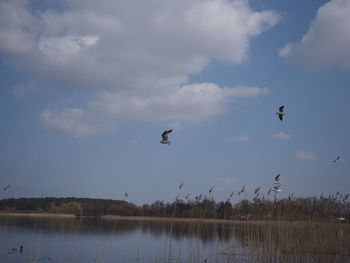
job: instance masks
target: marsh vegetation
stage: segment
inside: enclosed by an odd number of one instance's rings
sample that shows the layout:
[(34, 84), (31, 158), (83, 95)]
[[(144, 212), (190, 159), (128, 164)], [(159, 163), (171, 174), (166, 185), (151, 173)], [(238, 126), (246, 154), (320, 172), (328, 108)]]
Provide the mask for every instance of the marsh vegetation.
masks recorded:
[(202, 196), (198, 196), (193, 200), (190, 199), (184, 200), (177, 198), (172, 202), (155, 201), (151, 204), (145, 204), (141, 206), (122, 200), (79, 198), (55, 198), (51, 197), (41, 198), (13, 198), (0, 200), (0, 212), (18, 212), (41, 213), (59, 213), (70, 214), (78, 216), (101, 216), (110, 215), (133, 216), (161, 217), (176, 218), (203, 218), (237, 220), (275, 220), (298, 221), (336, 221), (343, 217), (345, 222), (350, 219), (350, 208), (349, 195), (342, 195), (339, 193), (326, 197), (322, 196), (318, 197), (300, 198), (290, 195), (286, 198), (277, 199), (271, 200), (264, 197), (262, 198), (256, 193), (254, 198), (250, 200), (244, 198), (238, 197), (234, 200), (221, 201), (217, 202), (213, 198)]

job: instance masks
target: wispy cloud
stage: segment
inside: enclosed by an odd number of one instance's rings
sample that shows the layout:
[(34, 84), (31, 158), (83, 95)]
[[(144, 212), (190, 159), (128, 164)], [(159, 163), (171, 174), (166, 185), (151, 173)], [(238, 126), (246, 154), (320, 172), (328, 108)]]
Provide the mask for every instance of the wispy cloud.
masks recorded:
[[(238, 99), (254, 97), (260, 96), (268, 93), (269, 89), (265, 88), (251, 87), (220, 87), (213, 83), (196, 83), (182, 86), (172, 90), (163, 91), (159, 94), (145, 94), (135, 95), (121, 94), (118, 92), (104, 92), (86, 109), (79, 108), (67, 109), (60, 111), (45, 110), (42, 114), (42, 122), (45, 126), (59, 129), (76, 135), (81, 132), (76, 130), (85, 130), (88, 126), (92, 134), (97, 133), (113, 131), (105, 127), (112, 127), (116, 122), (120, 122), (124, 120), (163, 121), (169, 121), (173, 124), (177, 122), (197, 122), (217, 115), (224, 111), (228, 103), (232, 102)], [(238, 136), (237, 140), (243, 141), (250, 138)], [(66, 129), (69, 122), (70, 128)], [(74, 122), (70, 120), (74, 117)]]
[(295, 157), (300, 160), (305, 160), (309, 161), (314, 160), (318, 157), (314, 154), (309, 152), (298, 151), (297, 153), (296, 151)]
[(250, 140), (250, 136), (248, 135), (238, 135), (240, 136), (236, 136), (225, 138), (224, 139), (225, 142), (245, 142)]
[(219, 182), (226, 185), (227, 184), (234, 184), (239, 181), (237, 180), (239, 179), (224, 177), (220, 177), (219, 180)]
[(288, 134), (283, 132), (279, 132), (277, 133), (272, 135), (273, 138), (282, 139), (288, 140), (291, 139), (291, 135)]

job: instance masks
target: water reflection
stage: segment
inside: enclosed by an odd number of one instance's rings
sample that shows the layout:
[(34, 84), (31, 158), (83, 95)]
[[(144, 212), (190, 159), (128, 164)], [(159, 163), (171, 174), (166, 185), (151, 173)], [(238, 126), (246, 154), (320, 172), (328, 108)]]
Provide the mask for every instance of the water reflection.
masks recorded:
[(249, 224), (245, 222), (241, 223), (203, 222), (186, 222), (154, 221), (94, 218), (29, 217), (23, 216), (0, 216), (0, 235), (4, 238), (0, 244), (4, 248), (0, 252), (0, 257), (6, 258), (8, 262), (22, 262), (7, 255), (7, 249), (18, 245), (18, 241), (26, 243), (25, 249), (31, 246), (31, 254), (44, 249), (51, 251), (50, 257), (60, 258), (64, 262), (70, 262), (71, 257), (77, 257), (74, 248), (78, 249), (82, 258), (75, 258), (75, 262), (92, 262), (97, 259), (100, 254), (104, 255), (100, 262), (115, 262), (115, 258), (123, 258), (125, 262), (129, 262), (136, 258), (143, 259), (147, 262), (154, 262), (150, 259), (158, 258), (158, 262), (168, 261), (181, 262), (233, 262), (350, 262), (350, 226), (345, 224), (293, 223), (279, 223), (273, 222)]

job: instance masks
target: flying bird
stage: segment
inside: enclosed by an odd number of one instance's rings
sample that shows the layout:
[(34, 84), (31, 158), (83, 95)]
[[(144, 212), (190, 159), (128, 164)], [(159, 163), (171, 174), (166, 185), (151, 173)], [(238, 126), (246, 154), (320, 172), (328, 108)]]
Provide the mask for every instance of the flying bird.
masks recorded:
[(9, 189), (12, 185), (13, 184), (8, 184), (7, 186), (3, 188), (3, 191), (5, 191)]
[(275, 181), (278, 182), (279, 182), (280, 175), (279, 173), (276, 177), (275, 175)]
[(181, 189), (184, 184), (185, 183), (181, 183), (179, 187), (179, 191)]
[(340, 161), (340, 156), (339, 156), (334, 160), (333, 161), (334, 163), (338, 161), (339, 159)]
[(214, 187), (214, 186), (212, 186), (209, 191), (209, 193), (210, 195), (212, 191)]
[(168, 134), (172, 132), (174, 130), (170, 129), (172, 130), (167, 130), (162, 133), (162, 141), (160, 141), (160, 143), (165, 144), (166, 144), (170, 145), (170, 141), (168, 139)]
[(126, 191), (124, 195), (127, 199), (128, 197), (128, 193)]
[(281, 188), (280, 179), (280, 175), (279, 173), (276, 177), (275, 175), (275, 178), (273, 190), (276, 194), (277, 193), (281, 191), (280, 186)]
[(283, 116), (285, 115), (284, 110), (284, 105), (280, 107), (279, 108), (279, 112), (276, 113), (281, 121), (283, 120)]

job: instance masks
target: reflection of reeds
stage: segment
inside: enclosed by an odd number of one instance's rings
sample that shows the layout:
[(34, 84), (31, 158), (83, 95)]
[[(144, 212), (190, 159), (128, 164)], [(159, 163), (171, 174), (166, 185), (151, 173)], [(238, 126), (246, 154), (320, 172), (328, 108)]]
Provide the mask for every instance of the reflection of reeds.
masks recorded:
[[(206, 258), (208, 262), (281, 262), (285, 263), (304, 262), (349, 262), (350, 256), (350, 224), (345, 224), (302, 222), (262, 221), (225, 221), (213, 220), (209, 222), (202, 220), (194, 219), (189, 222), (169, 219), (157, 222), (154, 218), (148, 221), (135, 217), (134, 219), (118, 217), (108, 219), (98, 218), (81, 218), (25, 217), (0, 217), (2, 225), (14, 224), (19, 226), (23, 229), (27, 228), (36, 230), (40, 230), (45, 225), (50, 233), (75, 233), (89, 237), (99, 235), (93, 247), (96, 262), (116, 262), (111, 254), (118, 242), (114, 244), (103, 245), (102, 240), (114, 230), (122, 238), (134, 232), (140, 232), (141, 241), (143, 236), (151, 235), (160, 240), (169, 233), (171, 227), (172, 247), (164, 247), (164, 251), (160, 249), (152, 252), (152, 258), (148, 258), (142, 251), (142, 243), (136, 243), (133, 248), (130, 257), (124, 259), (124, 262), (173, 262), (203, 262)], [(22, 262), (45, 262), (44, 257), (51, 257), (55, 260), (55, 255), (30, 247), (29, 243), (24, 243), (27, 260)], [(2, 253), (7, 253), (3, 248), (6, 244), (3, 239), (0, 244), (0, 258)], [(73, 262), (86, 262), (81, 259)], [(183, 249), (182, 247), (184, 240), (186, 245)], [(118, 222), (118, 229), (114, 227)]]

